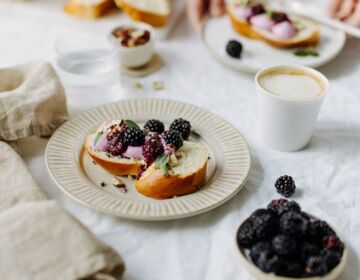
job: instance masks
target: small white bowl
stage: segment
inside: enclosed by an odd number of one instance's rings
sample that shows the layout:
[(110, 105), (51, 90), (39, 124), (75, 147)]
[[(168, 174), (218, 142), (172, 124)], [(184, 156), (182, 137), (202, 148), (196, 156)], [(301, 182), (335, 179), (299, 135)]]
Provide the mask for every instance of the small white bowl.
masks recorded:
[[(323, 276), (309, 277), (303, 277), (299, 278), (280, 276), (276, 275), (273, 273), (265, 273), (252, 262), (246, 255), (244, 248), (240, 248), (237, 239), (237, 234), (239, 230), (243, 227), (245, 223), (248, 219), (246, 219), (239, 227), (236, 232), (235, 239), (236, 249), (238, 253), (239, 259), (242, 266), (246, 268), (255, 279), (260, 280), (335, 280), (341, 273), (344, 269), (347, 261), (347, 249), (345, 245), (341, 259), (339, 264), (335, 267), (327, 274)], [(316, 218), (318, 217), (312, 216), (310, 216)]]
[[(141, 67), (149, 63), (152, 58), (154, 54), (155, 32), (154, 28), (147, 24), (143, 23), (128, 23), (115, 27), (111, 32), (109, 38), (112, 44), (116, 47), (120, 48), (120, 56), (121, 66), (128, 68), (136, 68)], [(126, 47), (122, 46), (119, 39), (112, 34), (112, 33), (117, 27), (132, 28), (146, 30), (150, 32), (150, 40), (142, 45), (131, 47)]]

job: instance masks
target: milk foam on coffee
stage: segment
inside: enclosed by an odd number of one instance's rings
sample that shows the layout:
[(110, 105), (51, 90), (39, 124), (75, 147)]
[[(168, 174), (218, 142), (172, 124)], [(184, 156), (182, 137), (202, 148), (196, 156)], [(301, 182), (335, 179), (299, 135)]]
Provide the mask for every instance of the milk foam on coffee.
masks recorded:
[(323, 88), (320, 82), (314, 77), (307, 73), (300, 71), (293, 72), (290, 70), (277, 70), (277, 71), (265, 73), (259, 80), (260, 85), (267, 91), (276, 96), (288, 99), (300, 100), (304, 100), (313, 98), (322, 94)]

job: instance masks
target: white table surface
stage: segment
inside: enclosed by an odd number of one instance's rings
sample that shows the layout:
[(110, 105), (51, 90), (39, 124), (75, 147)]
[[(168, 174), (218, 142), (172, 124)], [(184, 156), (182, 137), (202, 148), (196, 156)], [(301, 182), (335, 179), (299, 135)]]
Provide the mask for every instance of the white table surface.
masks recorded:
[[(91, 210), (70, 199), (57, 187), (46, 171), (44, 156), (47, 140), (36, 137), (20, 140), (20, 146), (24, 160), (41, 188), (49, 197), (58, 201), (101, 239), (108, 243), (124, 257), (127, 267), (124, 279), (239, 279), (244, 280), (253, 279), (238, 263), (234, 238), (237, 227), (254, 209), (265, 206), (271, 199), (278, 197), (273, 186), (275, 179), (282, 174), (292, 175), (296, 180), (298, 190), (294, 198), (302, 205), (303, 209), (327, 220), (334, 226), (346, 243), (350, 253), (348, 265), (340, 279), (347, 280), (359, 279), (360, 269), (360, 68), (360, 40), (349, 39), (342, 53), (332, 62), (319, 69), (329, 78), (331, 85), (329, 93), (323, 105), (310, 145), (304, 150), (293, 153), (283, 153), (266, 148), (258, 138), (256, 131), (255, 89), (252, 76), (227, 69), (211, 59), (184, 19), (174, 30), (169, 40), (158, 44), (157, 48), (166, 64), (159, 72), (145, 78), (137, 79), (123, 78), (123, 93), (116, 97), (106, 93), (79, 95), (67, 89), (69, 108), (72, 117), (96, 104), (100, 104), (126, 98), (164, 98), (185, 101), (212, 111), (235, 125), (247, 139), (251, 148), (253, 164), (249, 180), (243, 190), (223, 206), (199, 216), (169, 222), (142, 222), (125, 220)], [(26, 3), (0, 3), (0, 66), (4, 67), (36, 59), (53, 60), (53, 42), (61, 35), (70, 31), (87, 29), (94, 33), (103, 32), (116, 21), (116, 14), (95, 23), (88, 23), (67, 17), (43, 0)], [(152, 87), (153, 81), (165, 81), (164, 91), (155, 91)], [(141, 90), (132, 89), (132, 83), (139, 80), (145, 87)]]

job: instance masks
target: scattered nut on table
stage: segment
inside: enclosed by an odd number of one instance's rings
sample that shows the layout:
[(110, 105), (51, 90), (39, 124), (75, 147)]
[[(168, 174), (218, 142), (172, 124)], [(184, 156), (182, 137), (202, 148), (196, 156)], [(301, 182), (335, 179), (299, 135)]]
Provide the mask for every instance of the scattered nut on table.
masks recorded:
[(142, 88), (142, 84), (140, 82), (136, 82), (133, 84), (133, 88), (137, 89), (141, 89)]
[(155, 90), (160, 90), (164, 89), (164, 82), (160, 81), (157, 81), (153, 83), (153, 86)]

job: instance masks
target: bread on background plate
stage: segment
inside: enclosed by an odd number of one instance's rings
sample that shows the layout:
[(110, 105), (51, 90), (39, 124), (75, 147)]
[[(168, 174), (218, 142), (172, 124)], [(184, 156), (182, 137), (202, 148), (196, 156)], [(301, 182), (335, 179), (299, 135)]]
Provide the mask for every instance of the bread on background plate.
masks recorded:
[(312, 46), (317, 44), (319, 39), (319, 28), (318, 24), (304, 18), (284, 13), (284, 12), (274, 10), (264, 4), (259, 3), (258, 1), (230, 0), (227, 6), (228, 13), (233, 27), (235, 31), (244, 36), (255, 39), (261, 40), (275, 47), (282, 48), (290, 48), (304, 46)]
[[(208, 152), (205, 146), (196, 142), (180, 140), (182, 146), (171, 144), (165, 136), (167, 132), (155, 133), (144, 129), (145, 141), (142, 146), (134, 147), (130, 146), (126, 147), (119, 154), (115, 144), (111, 146), (112, 139), (120, 139), (116, 141), (121, 144), (126, 136), (126, 133), (129, 129), (123, 120), (117, 120), (110, 123), (102, 125), (95, 133), (88, 136), (85, 142), (85, 149), (88, 154), (94, 161), (111, 174), (122, 176), (130, 175), (135, 176), (134, 184), (138, 192), (148, 197), (159, 199), (164, 199), (187, 194), (197, 191), (205, 181), (208, 158)], [(149, 144), (150, 139), (157, 139), (161, 152), (154, 158), (149, 161), (149, 151), (153, 152), (156, 148), (156, 144), (152, 144), (152, 148), (147, 150), (147, 156), (144, 146)], [(170, 141), (175, 138), (171, 137)]]
[(64, 11), (68, 14), (77, 17), (85, 19), (95, 19), (100, 17), (112, 10), (115, 6), (114, 0), (68, 0), (64, 7)]
[[(144, 22), (151, 25), (155, 27), (159, 27), (164, 26), (167, 24), (171, 11), (170, 4), (169, 0), (115, 0), (116, 4), (135, 21), (139, 21)], [(175, 1), (181, 1), (177, 0)]]

